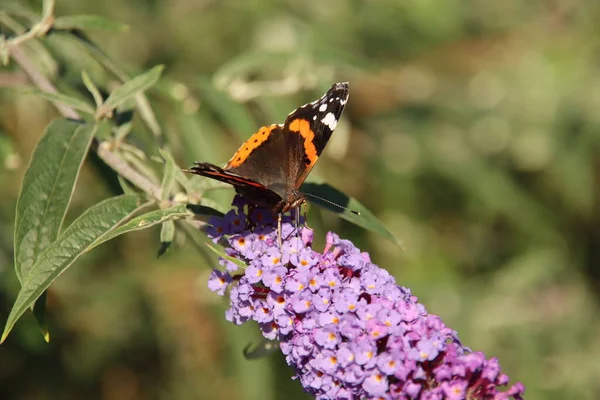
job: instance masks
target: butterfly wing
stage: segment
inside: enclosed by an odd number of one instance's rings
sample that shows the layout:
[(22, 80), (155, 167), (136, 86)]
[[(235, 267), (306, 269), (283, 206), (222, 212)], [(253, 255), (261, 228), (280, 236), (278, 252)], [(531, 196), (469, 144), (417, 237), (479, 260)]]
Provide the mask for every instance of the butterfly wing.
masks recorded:
[(287, 134), (288, 164), (288, 172), (291, 179), (287, 182), (296, 190), (300, 187), (314, 166), (330, 138), (346, 105), (349, 94), (349, 88), (348, 83), (336, 83), (320, 98), (297, 109), (287, 117), (284, 126), (284, 130)]
[(256, 204), (267, 207), (272, 207), (281, 202), (282, 198), (276, 193), (262, 184), (256, 181), (224, 169), (209, 163), (202, 163), (196, 162), (192, 167), (185, 171), (210, 178), (233, 185), (239, 193), (242, 193), (247, 199)]
[(284, 188), (280, 185), (287, 180), (287, 166), (288, 162), (287, 157), (285, 134), (282, 125), (276, 124), (264, 127), (254, 134), (240, 147), (226, 165), (224, 169), (235, 174), (246, 177), (251, 180), (255, 181), (279, 193), (281, 197), (285, 197), (285, 191), (278, 190)]

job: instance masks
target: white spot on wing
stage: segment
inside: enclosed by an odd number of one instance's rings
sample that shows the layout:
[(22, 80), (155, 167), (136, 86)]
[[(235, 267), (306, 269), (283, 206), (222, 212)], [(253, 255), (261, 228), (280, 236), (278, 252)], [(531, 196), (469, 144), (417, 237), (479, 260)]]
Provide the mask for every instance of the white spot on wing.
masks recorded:
[(334, 114), (330, 112), (325, 115), (325, 117), (320, 121), (324, 124), (329, 127), (329, 129), (333, 131), (337, 125), (337, 121), (338, 122)]
[(324, 112), (327, 108), (327, 104), (322, 104), (319, 108), (319, 112)]

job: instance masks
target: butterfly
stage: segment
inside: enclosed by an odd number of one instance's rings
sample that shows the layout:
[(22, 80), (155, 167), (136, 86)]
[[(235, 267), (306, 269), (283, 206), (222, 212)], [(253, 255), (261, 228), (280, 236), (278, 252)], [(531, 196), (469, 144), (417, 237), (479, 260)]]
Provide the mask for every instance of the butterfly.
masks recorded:
[(349, 86), (347, 82), (335, 83), (321, 98), (300, 107), (289, 114), (283, 124), (274, 124), (262, 127), (247, 140), (235, 153), (223, 168), (209, 163), (197, 162), (185, 172), (200, 175), (233, 185), (238, 193), (251, 204), (257, 207), (269, 209), (278, 216), (281, 224), (281, 214), (301, 206), (306, 200), (300, 189), (325, 147), (335, 129), (348, 100)]

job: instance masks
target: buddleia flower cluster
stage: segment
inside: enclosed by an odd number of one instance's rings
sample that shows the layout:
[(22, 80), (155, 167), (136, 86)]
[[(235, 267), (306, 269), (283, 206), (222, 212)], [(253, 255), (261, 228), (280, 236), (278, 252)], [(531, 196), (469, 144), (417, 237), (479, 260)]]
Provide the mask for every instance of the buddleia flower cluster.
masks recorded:
[(372, 263), (368, 254), (332, 232), (327, 234), (324, 250), (320, 253), (312, 248), (313, 231), (303, 226), (295, 224), (292, 217), (284, 216), (281, 229), (281, 246), (278, 242), (277, 224), (269, 211), (254, 209), (248, 217), (244, 212), (246, 206), (240, 197), (236, 197), (233, 209), (222, 218), (212, 218), (207, 232), (214, 242), (224, 243), (228, 257), (244, 262), (246, 269), (229, 259), (220, 258), (221, 269), (214, 269), (207, 284), (212, 291), (229, 296), (230, 306), (226, 313), (226, 319), (238, 325), (250, 321), (258, 323), (264, 338), (278, 340), (287, 363), (293, 368), (304, 390), (319, 399), (521, 399), (525, 388), (520, 382), (508, 387), (509, 377), (502, 373), (497, 358), (487, 359), (482, 352), (474, 352), (462, 345), (454, 331), (445, 326), (439, 317), (428, 313), (409, 289), (399, 286), (388, 272)]

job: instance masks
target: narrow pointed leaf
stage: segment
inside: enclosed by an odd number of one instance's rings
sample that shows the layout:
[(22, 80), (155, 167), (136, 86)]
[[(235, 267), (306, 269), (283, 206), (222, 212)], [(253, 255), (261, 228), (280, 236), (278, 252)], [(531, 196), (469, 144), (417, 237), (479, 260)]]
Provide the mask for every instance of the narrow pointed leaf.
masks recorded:
[(233, 257), (229, 255), (224, 251), (223, 247), (217, 244), (206, 242), (206, 246), (212, 251), (220, 257), (227, 260), (232, 262), (245, 270), (248, 266), (241, 260)]
[(159, 150), (161, 155), (165, 161), (164, 173), (161, 187), (162, 193), (162, 200), (169, 200), (171, 192), (174, 186), (175, 180), (175, 173), (177, 168), (173, 159), (167, 151)]
[[(23, 181), (16, 212), (15, 237), (15, 268), (18, 279), (22, 282), (22, 277), (26, 275), (40, 253), (56, 239), (71, 199), (77, 177), (97, 128), (93, 125), (87, 125), (74, 121), (59, 119), (50, 123), (35, 149), (27, 172)], [(33, 306), (33, 313), (39, 325), (45, 340), (49, 342), (49, 334), (45, 319), (45, 295)]]
[(174, 238), (175, 228), (175, 226), (173, 220), (170, 220), (163, 222), (161, 230), (160, 238), (161, 242), (172, 242)]
[(48, 327), (46, 321), (45, 317), (46, 303), (47, 291), (44, 291), (40, 297), (36, 301), (33, 308), (33, 314), (38, 324), (41, 333), (45, 341), (48, 343), (50, 342), (50, 335)]
[(66, 30), (77, 29), (86, 31), (93, 29), (99, 29), (108, 31), (123, 32), (129, 29), (129, 25), (94, 15), (73, 15), (71, 16), (62, 16), (57, 18), (52, 26), (56, 29)]
[(88, 90), (92, 95), (96, 104), (96, 106), (100, 106), (103, 102), (103, 99), (101, 94), (99, 90), (90, 77), (86, 72), (87, 71), (82, 71), (82, 80), (84, 84)]
[(95, 126), (58, 118), (49, 124), (33, 152), (31, 161), (23, 180), (22, 187), (17, 203), (16, 211), (14, 240), (15, 268), (18, 279), (22, 283), (41, 252), (45, 250), (57, 237), (72, 196), (78, 174), (96, 130)]
[(224, 213), (213, 207), (208, 205), (186, 204), (186, 208), (191, 211), (196, 215), (212, 216), (223, 217), (225, 213)]
[(138, 209), (139, 197), (134, 195), (122, 195), (104, 201), (88, 209), (78, 218), (49, 246), (40, 255), (27, 276), (23, 276), (22, 286), (8, 318), (0, 343), (4, 341), (16, 322), (23, 314), (51, 284), (59, 275), (63, 272), (80, 256), (91, 249), (95, 243), (102, 242), (101, 238)]
[(178, 205), (170, 208), (151, 211), (131, 219), (122, 225), (112, 230), (106, 235), (101, 238), (91, 246), (92, 248), (113, 238), (127, 232), (135, 231), (145, 229), (169, 220), (173, 220), (190, 217), (193, 217), (193, 213), (185, 207), (187, 205)]
[(49, 101), (66, 105), (71, 107), (75, 109), (86, 113), (91, 115), (95, 115), (95, 110), (91, 105), (86, 102), (75, 97), (59, 93), (51, 93), (35, 90), (28, 90), (27, 93), (35, 94)]
[(163, 221), (161, 229), (160, 238), (161, 246), (158, 253), (158, 257), (163, 256), (168, 250), (173, 241), (175, 233), (175, 224), (173, 220)]
[(149, 101), (147, 96), (143, 93), (139, 93), (136, 97), (137, 110), (138, 114), (148, 127), (151, 131), (156, 139), (159, 146), (164, 146), (165, 139), (163, 135), (161, 126), (158, 122), (155, 114)]
[(118, 88), (114, 90), (106, 100), (102, 107), (104, 112), (114, 109), (133, 97), (140, 92), (146, 90), (156, 84), (160, 77), (165, 66), (160, 65), (153, 68), (148, 71), (133, 78)]
[(120, 125), (116, 130), (115, 137), (115, 141), (118, 143), (122, 143), (125, 139), (131, 132), (133, 127), (133, 124), (131, 120)]
[(209, 198), (203, 197), (200, 201), (200, 205), (203, 206), (211, 208), (216, 211), (222, 215), (226, 214), (230, 209), (230, 207), (224, 205), (216, 201)]
[(231, 188), (231, 186), (215, 180), (205, 178), (198, 175), (188, 174), (184, 173), (184, 170), (180, 170), (176, 174), (176, 180), (180, 185), (184, 187), (188, 194), (196, 193), (201, 194), (208, 190)]
[(139, 193), (126, 179), (119, 175), (117, 178), (122, 189), (124, 194), (137, 194)]
[(257, 345), (252, 348), (252, 344), (248, 344), (243, 351), (244, 358), (247, 360), (258, 360), (270, 355), (276, 351), (280, 349), (278, 341), (274, 340), (270, 340), (265, 338)]
[[(305, 183), (301, 186), (301, 191), (306, 194), (307, 200), (337, 214), (342, 218), (360, 227), (379, 234), (397, 245), (401, 246), (401, 242), (365, 207), (359, 202), (327, 184)], [(312, 197), (311, 195), (316, 196), (321, 198)], [(353, 213), (357, 211), (360, 215)]]

